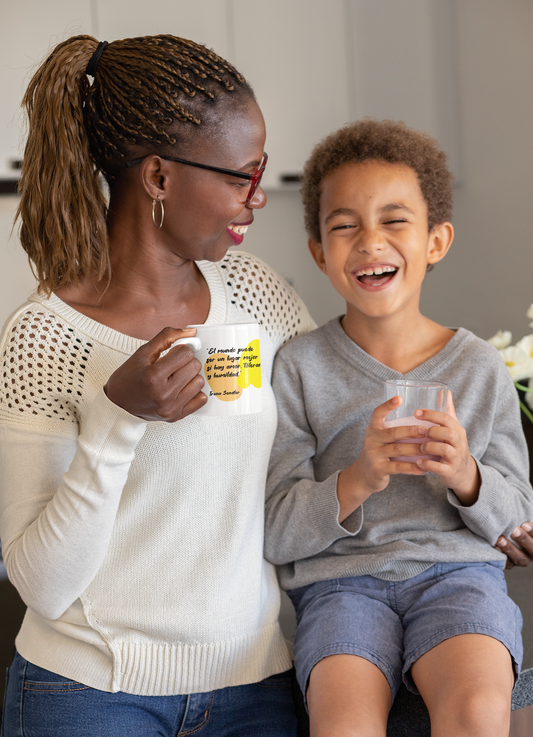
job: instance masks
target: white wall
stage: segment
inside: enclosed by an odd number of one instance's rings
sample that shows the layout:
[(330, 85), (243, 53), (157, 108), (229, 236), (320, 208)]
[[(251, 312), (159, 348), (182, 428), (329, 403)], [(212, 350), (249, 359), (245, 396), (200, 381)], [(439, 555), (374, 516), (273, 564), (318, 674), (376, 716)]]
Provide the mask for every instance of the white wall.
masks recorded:
[[(457, 0), (457, 65), (459, 82), (462, 165), (461, 183), (455, 190), (455, 242), (448, 256), (427, 277), (422, 297), (422, 310), (431, 318), (450, 326), (463, 325), (486, 339), (499, 329), (511, 329), (516, 339), (531, 331), (524, 313), (533, 301), (533, 237), (532, 222), (533, 200), (533, 2), (529, 0)], [(321, 322), (341, 312), (342, 307), (306, 252), (301, 210), (297, 194), (274, 194), (247, 237), (246, 246), (280, 270), (294, 276), (296, 285), (317, 320)]]
[[(517, 339), (530, 330), (524, 313), (533, 300), (531, 215), (533, 186), (533, 3), (529, 0), (456, 0), (457, 66), (459, 82), (462, 171), (461, 182), (456, 191), (455, 217), (456, 241), (449, 255), (427, 278), (422, 302), (425, 314), (449, 326), (464, 325), (486, 338), (501, 328), (512, 329)], [(298, 192), (270, 192), (268, 207), (258, 214), (243, 246), (271, 264), (281, 273), (291, 278), (316, 319), (320, 324), (342, 311), (343, 303), (308, 255)], [(0, 197), (0, 322), (26, 297), (33, 284), (24, 256), (8, 238), (16, 202), (16, 197)]]
[(533, 301), (533, 235), (531, 227), (531, 214), (533, 207), (533, 9), (532, 0), (457, 0), (458, 53), (463, 159), (463, 180), (457, 191), (455, 212), (456, 242), (448, 257), (427, 279), (424, 308), (437, 320), (450, 325), (463, 324), (486, 339), (499, 328), (511, 329), (516, 339), (529, 332), (525, 311)]

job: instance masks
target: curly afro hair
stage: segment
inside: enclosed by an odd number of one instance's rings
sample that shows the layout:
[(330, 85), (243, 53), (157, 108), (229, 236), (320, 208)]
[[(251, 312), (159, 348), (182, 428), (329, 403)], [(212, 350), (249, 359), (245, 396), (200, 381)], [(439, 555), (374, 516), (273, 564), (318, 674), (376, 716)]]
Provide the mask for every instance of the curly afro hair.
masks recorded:
[(417, 175), (422, 194), (427, 204), (428, 214), (428, 231), (432, 230), (435, 226), (451, 220), (453, 199), (452, 192), (452, 176), (447, 166), (446, 156), (433, 138), (426, 134), (412, 129), (398, 121), (366, 119), (348, 124), (325, 138), (314, 148), (304, 168), (302, 191), (306, 230), (311, 240), (320, 244), (319, 211), (322, 179), (330, 172), (345, 164), (376, 160), (407, 165), (413, 169)]

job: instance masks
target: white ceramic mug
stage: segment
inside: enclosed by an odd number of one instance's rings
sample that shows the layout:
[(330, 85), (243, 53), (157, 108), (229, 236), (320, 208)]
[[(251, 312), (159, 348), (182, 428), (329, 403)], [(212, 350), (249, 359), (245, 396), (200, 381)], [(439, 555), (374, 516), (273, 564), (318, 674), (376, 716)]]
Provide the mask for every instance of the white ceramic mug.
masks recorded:
[(188, 344), (202, 365), (201, 374), (205, 380), (204, 392), (208, 398), (207, 403), (194, 413), (198, 415), (219, 416), (230, 416), (256, 413), (262, 411), (261, 377), (260, 329), (258, 323), (235, 323), (237, 324), (189, 325), (188, 328), (195, 328), (197, 332), (195, 337), (178, 339), (173, 345)]

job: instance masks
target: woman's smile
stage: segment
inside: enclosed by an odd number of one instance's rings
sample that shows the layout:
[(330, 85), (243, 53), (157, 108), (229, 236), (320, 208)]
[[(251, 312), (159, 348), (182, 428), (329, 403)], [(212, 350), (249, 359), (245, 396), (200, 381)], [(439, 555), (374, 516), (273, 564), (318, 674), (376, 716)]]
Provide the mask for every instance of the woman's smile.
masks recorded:
[(244, 223), (232, 223), (226, 228), (235, 245), (239, 246), (243, 242), (244, 236), (248, 230), (248, 226), (252, 224), (253, 220), (253, 216), (251, 219)]

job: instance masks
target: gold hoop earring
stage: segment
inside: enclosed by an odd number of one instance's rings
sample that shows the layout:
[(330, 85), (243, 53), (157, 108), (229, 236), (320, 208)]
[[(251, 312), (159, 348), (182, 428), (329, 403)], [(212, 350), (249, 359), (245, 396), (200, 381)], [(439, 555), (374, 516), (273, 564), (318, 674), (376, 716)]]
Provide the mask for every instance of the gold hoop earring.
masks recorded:
[[(158, 196), (157, 200), (155, 199), (152, 200), (152, 217), (155, 227), (161, 229), (163, 225), (164, 219), (164, 214), (165, 216), (163, 203)], [(159, 203), (161, 210), (161, 214), (159, 226), (156, 222), (155, 211), (156, 203)]]

